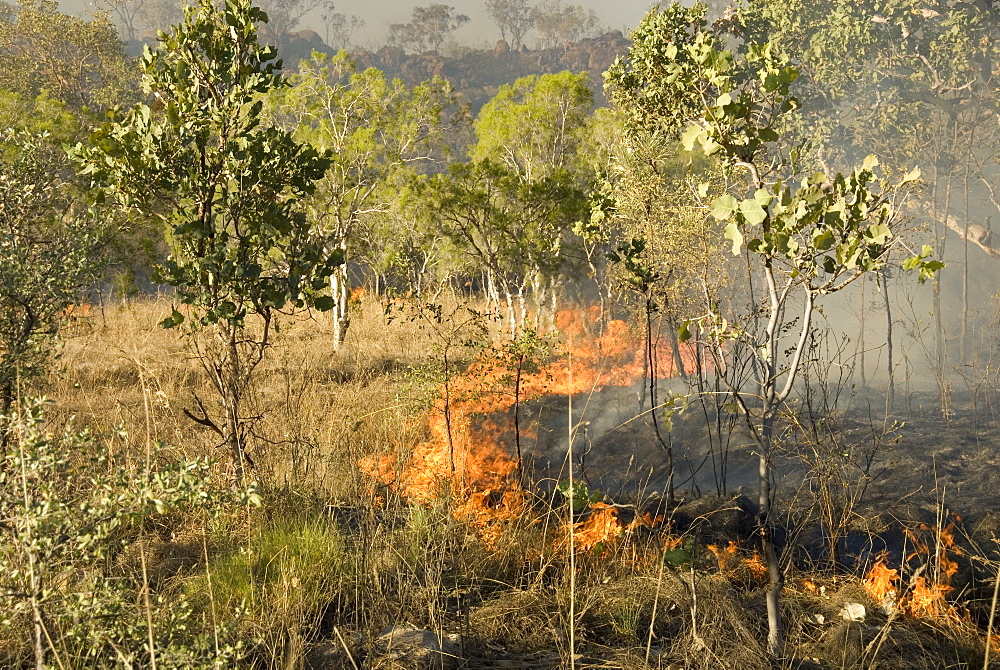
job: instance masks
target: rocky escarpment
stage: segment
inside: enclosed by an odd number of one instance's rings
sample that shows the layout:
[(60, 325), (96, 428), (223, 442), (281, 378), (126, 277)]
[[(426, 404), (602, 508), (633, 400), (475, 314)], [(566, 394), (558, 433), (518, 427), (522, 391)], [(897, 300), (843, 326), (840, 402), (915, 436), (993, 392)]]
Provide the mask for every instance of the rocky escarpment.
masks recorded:
[[(556, 48), (531, 50), (524, 45), (512, 50), (505, 40), (498, 41), (492, 50), (467, 49), (456, 55), (447, 55), (434, 51), (418, 54), (409, 54), (399, 47), (385, 46), (376, 51), (356, 50), (351, 54), (360, 68), (376, 67), (391, 77), (398, 77), (411, 86), (435, 76), (446, 78), (470, 103), (474, 112), (496, 94), (498, 88), (520, 77), (565, 71), (589, 72), (596, 102), (603, 105), (602, 73), (614, 62), (615, 58), (626, 53), (631, 42), (616, 30), (603, 35)], [(293, 69), (298, 62), (309, 57), (314, 50), (333, 54), (336, 50), (325, 43), (320, 35), (311, 30), (302, 30), (285, 36), (280, 42), (279, 53), (287, 68)], [(141, 53), (144, 43), (155, 48), (157, 40), (154, 32), (142, 34), (142, 40), (129, 44), (129, 51), (135, 54)], [(267, 28), (263, 25), (260, 38), (268, 40)]]

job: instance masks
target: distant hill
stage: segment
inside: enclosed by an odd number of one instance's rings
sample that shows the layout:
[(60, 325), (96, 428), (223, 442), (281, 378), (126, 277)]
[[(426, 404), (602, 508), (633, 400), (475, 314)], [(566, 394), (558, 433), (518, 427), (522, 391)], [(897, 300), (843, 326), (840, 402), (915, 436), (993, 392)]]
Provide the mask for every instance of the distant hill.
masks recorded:
[[(409, 85), (417, 84), (436, 75), (448, 79), (470, 104), (474, 114), (486, 102), (494, 96), (501, 85), (511, 83), (520, 77), (565, 71), (589, 72), (596, 105), (604, 105), (602, 73), (614, 62), (615, 58), (626, 53), (631, 43), (620, 31), (616, 30), (598, 37), (587, 39), (559, 48), (532, 50), (523, 45), (517, 50), (512, 50), (504, 40), (499, 40), (493, 50), (470, 50), (457, 57), (445, 56), (433, 51), (420, 54), (408, 54), (398, 47), (386, 46), (375, 52), (361, 50), (350, 53), (360, 68), (376, 67), (391, 77), (398, 77)], [(334, 53), (335, 49), (325, 44), (321, 36), (313, 30), (304, 30), (288, 35), (279, 50), (287, 68), (294, 69), (299, 61), (310, 57), (313, 51)], [(141, 53), (143, 42), (155, 48), (156, 42), (155, 33), (144, 33), (142, 42), (129, 44), (130, 53)], [(261, 33), (263, 39), (267, 39), (266, 25)]]
[(375, 53), (363, 52), (353, 54), (361, 67), (374, 66), (392, 76), (399, 77), (409, 84), (414, 84), (436, 75), (449, 80), (469, 101), (475, 111), (496, 94), (498, 88), (521, 77), (564, 71), (578, 72), (587, 71), (591, 74), (591, 81), (597, 103), (604, 105), (602, 73), (614, 62), (615, 58), (626, 53), (631, 43), (618, 30), (598, 37), (585, 40), (560, 48), (533, 51), (523, 46), (515, 52), (501, 39), (492, 51), (471, 51), (457, 58), (448, 58), (433, 52), (416, 55), (408, 55), (398, 48), (384, 47)]

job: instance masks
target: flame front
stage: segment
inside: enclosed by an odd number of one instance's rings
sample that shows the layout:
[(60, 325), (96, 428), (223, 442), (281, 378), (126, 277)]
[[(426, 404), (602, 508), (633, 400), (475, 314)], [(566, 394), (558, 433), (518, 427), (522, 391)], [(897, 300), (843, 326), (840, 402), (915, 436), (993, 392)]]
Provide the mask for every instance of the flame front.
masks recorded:
[[(497, 540), (505, 524), (525, 515), (528, 497), (519, 478), (519, 465), (515, 452), (515, 433), (519, 432), (521, 441), (534, 439), (533, 431), (521, 427), (516, 431), (513, 413), (516, 402), (547, 396), (564, 396), (593, 392), (607, 386), (630, 386), (642, 380), (649, 367), (642, 343), (623, 321), (610, 321), (598, 337), (588, 330), (599, 318), (599, 307), (581, 311), (561, 311), (555, 321), (563, 342), (550, 360), (518, 374), (516, 395), (513, 388), (512, 371), (495, 355), (482, 355), (464, 373), (439, 389), (438, 399), (428, 418), (429, 439), (420, 444), (400, 470), (392, 457), (362, 459), (361, 468), (381, 484), (390, 486), (412, 501), (423, 505), (450, 493), (454, 515), (472, 524), (488, 546)], [(579, 528), (581, 548), (596, 546), (598, 536), (622, 532), (612, 508), (596, 508), (585, 523), (602, 524), (602, 530)], [(679, 350), (657, 353), (651, 365), (659, 378), (674, 376), (678, 358), (686, 369), (693, 370), (695, 357), (692, 346), (681, 344)]]

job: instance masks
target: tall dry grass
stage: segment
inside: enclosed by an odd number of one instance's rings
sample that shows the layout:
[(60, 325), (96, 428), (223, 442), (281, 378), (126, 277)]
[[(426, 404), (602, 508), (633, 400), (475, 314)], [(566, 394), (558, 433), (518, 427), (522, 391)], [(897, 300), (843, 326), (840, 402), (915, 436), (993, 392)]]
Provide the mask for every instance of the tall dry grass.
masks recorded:
[[(576, 635), (577, 667), (666, 668), (759, 668), (773, 665), (764, 652), (762, 583), (724, 571), (695, 535), (667, 540), (665, 528), (642, 528), (583, 551), (576, 557), (574, 579), (559, 528), (565, 525), (565, 507), (549, 498), (535, 501), (487, 547), (469, 524), (455, 519), (448, 494), (429, 504), (414, 505), (365, 477), (358, 465), (360, 458), (391, 453), (399, 464), (426, 436), (424, 419), (441, 378), (441, 333), (417, 318), (388, 321), (379, 302), (358, 304), (345, 346), (334, 351), (331, 325), (323, 315), (287, 316), (258, 377), (251, 406), (259, 416), (251, 449), (262, 499), (260, 508), (235, 507), (220, 516), (191, 515), (150, 526), (120, 562), (105, 569), (133, 580), (138, 609), (147, 601), (187, 603), (209, 641), (236, 632), (240, 668), (381, 667), (372, 643), (383, 628), (405, 621), (440, 634), (459, 634), (464, 667), (568, 667), (570, 630)], [(231, 468), (217, 435), (192, 421), (183, 410), (214, 409), (210, 382), (185, 347), (180, 332), (156, 325), (171, 311), (168, 299), (132, 300), (95, 310), (69, 334), (58, 369), (38, 388), (54, 400), (48, 420), (55, 427), (70, 420), (106, 437), (124, 460), (139, 468), (151, 442), (171, 445), (161, 458), (209, 456), (221, 476)], [(794, 657), (776, 665), (791, 668), (973, 668), (983, 649), (978, 641), (923, 622), (874, 615), (864, 626), (816, 624), (818, 613), (835, 622), (841, 603), (865, 598), (863, 592), (830, 580), (824, 594), (797, 588), (785, 600)], [(25, 659), (24, 640), (0, 636), (0, 658)]]

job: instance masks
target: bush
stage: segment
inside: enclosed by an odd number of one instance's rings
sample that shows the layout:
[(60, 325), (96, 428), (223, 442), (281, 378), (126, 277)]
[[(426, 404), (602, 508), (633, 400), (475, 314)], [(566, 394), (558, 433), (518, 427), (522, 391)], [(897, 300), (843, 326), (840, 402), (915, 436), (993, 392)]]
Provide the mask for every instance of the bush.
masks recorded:
[[(153, 591), (144, 575), (137, 578), (122, 568), (122, 559), (148, 528), (161, 527), (178, 513), (210, 515), (236, 503), (256, 503), (256, 492), (214, 486), (207, 460), (183, 460), (155, 468), (157, 453), (151, 449), (144, 468), (135, 468), (88, 432), (67, 430), (57, 437), (45, 431), (42, 401), (26, 401), (20, 411), (0, 419), (0, 597), (0, 652), (4, 667), (23, 665), (33, 653), (35, 668), (46, 667), (53, 660), (62, 668), (147, 667), (155, 654), (157, 668), (226, 667), (243, 653), (227, 627), (211, 625), (185, 597)], [(145, 576), (145, 554), (141, 559)]]

